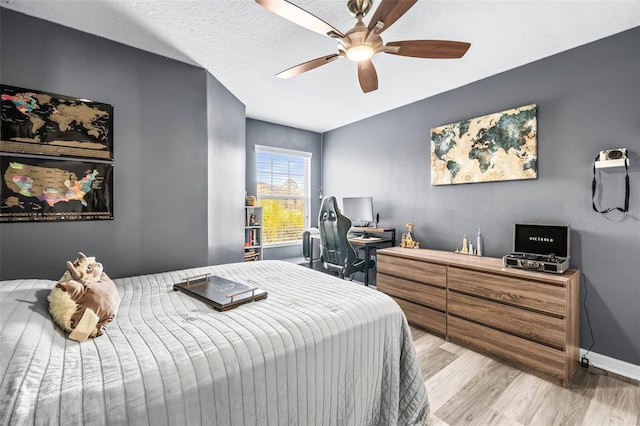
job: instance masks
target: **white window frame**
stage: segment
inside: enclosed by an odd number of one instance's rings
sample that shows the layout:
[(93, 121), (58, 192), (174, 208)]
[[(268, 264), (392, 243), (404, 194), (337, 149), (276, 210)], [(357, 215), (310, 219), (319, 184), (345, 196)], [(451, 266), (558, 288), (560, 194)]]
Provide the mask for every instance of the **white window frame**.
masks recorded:
[[(267, 199), (301, 199), (304, 203), (304, 220), (303, 229), (308, 229), (310, 225), (311, 197), (311, 172), (312, 162), (311, 164), (312, 153), (303, 151), (255, 144), (255, 154), (254, 163), (255, 167), (256, 185), (258, 182), (258, 152), (265, 152), (275, 154), (283, 154), (298, 157), (302, 157), (307, 163), (306, 172), (304, 178), (305, 180), (304, 195), (300, 196), (281, 196), (275, 195), (267, 197), (261, 197), (257, 194), (258, 199), (262, 198)], [(264, 247), (282, 247), (286, 246), (299, 245), (302, 239), (302, 234), (298, 240), (284, 241), (268, 243), (264, 243)]]

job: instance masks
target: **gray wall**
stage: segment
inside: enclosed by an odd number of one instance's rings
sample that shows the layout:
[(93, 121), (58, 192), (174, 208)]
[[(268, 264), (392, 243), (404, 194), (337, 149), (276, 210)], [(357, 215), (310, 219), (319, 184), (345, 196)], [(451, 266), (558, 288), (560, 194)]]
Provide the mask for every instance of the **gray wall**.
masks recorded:
[(208, 222), (209, 226), (208, 237), (209, 251), (208, 264), (217, 264), (244, 261), (244, 215), (245, 163), (246, 159), (245, 142), (246, 115), (244, 106), (215, 78), (207, 74), (209, 155)]
[[(57, 279), (64, 272), (66, 260), (75, 258), (77, 251), (96, 256), (104, 265), (106, 272), (113, 277), (177, 269), (242, 258), (242, 212), (227, 223), (229, 216), (237, 213), (223, 205), (235, 198), (241, 210), (244, 184), (244, 106), (202, 69), (171, 60), (51, 23), (0, 8), (1, 54), (0, 78), (3, 83), (114, 104), (114, 220), (67, 223), (13, 223), (0, 225), (0, 279), (35, 277)], [(215, 185), (224, 170), (225, 179), (239, 182), (228, 187)], [(217, 233), (223, 223), (227, 226), (223, 238), (217, 239)], [(216, 117), (207, 117), (208, 112), (225, 115), (226, 123)], [(237, 248), (229, 246), (234, 230), (237, 235)], [(225, 143), (233, 143), (233, 148), (222, 148)], [(209, 189), (214, 185), (215, 195)]]
[[(592, 351), (634, 364), (640, 365), (640, 212), (640, 58), (640, 27), (620, 34), (329, 132), (324, 135), (324, 186), (326, 195), (372, 195), (383, 226), (394, 226), (402, 231), (408, 221), (416, 224), (416, 237), (424, 247), (452, 251), (461, 246), (463, 234), (475, 235), (480, 227), (486, 240), (486, 256), (500, 257), (511, 251), (513, 222), (567, 224), (572, 227), (571, 264), (583, 271), (583, 294), (588, 291), (586, 302), (595, 340)], [(532, 103), (538, 105), (538, 180), (443, 186), (430, 186), (430, 129), (434, 127)], [(631, 200), (629, 213), (598, 214), (591, 210), (591, 185), (593, 160), (601, 149), (628, 147), (631, 152)], [(623, 173), (604, 176), (603, 206), (623, 205)], [(581, 318), (581, 347), (588, 348), (592, 342), (584, 309)], [(362, 160), (366, 167), (354, 168), (353, 158)]]
[[(252, 119), (247, 119), (246, 132), (246, 190), (248, 195), (256, 195), (255, 145), (259, 145), (290, 149), (312, 153), (311, 166), (311, 213), (310, 222), (311, 226), (317, 226), (317, 218), (320, 205), (319, 191), (321, 187), (321, 154), (322, 145), (321, 140), (322, 136), (318, 133)], [(293, 246), (266, 248), (264, 252), (264, 259), (281, 259), (302, 256), (301, 243)]]

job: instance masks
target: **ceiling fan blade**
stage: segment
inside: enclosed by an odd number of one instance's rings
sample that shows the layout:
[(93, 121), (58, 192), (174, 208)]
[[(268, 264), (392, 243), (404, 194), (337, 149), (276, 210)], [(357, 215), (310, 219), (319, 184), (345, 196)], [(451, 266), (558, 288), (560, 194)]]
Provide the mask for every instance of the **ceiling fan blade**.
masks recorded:
[(388, 28), (408, 11), (418, 0), (382, 0), (371, 19), (368, 26), (368, 30), (371, 31), (375, 28), (378, 21), (382, 21), (384, 25), (377, 33), (381, 33)]
[(461, 58), (467, 51), (471, 44), (466, 42), (462, 42), (441, 40), (410, 40), (404, 41), (389, 42), (384, 46), (393, 48), (400, 47), (396, 52), (395, 49), (385, 50), (386, 53), (404, 56), (420, 58), (447, 59)]
[(326, 22), (301, 8), (285, 0), (254, 0), (259, 4), (274, 13), (294, 23), (317, 33), (331, 37), (333, 35), (341, 38), (345, 35)]
[(275, 76), (284, 79), (290, 78), (329, 63), (333, 61), (340, 56), (337, 54), (333, 54), (311, 60), (300, 64), (282, 71)]
[(378, 80), (377, 73), (373, 64), (370, 60), (365, 60), (358, 63), (358, 76), (361, 87), (364, 93), (366, 93), (377, 90), (378, 86)]

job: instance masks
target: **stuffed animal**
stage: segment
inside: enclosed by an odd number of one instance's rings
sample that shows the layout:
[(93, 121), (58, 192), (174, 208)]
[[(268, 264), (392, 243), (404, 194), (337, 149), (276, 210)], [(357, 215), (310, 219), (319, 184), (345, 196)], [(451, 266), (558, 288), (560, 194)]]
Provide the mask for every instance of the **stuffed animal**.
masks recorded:
[(55, 323), (66, 331), (70, 333), (69, 338), (79, 341), (83, 341), (90, 337), (95, 337), (103, 334), (103, 330), (113, 319), (119, 305), (119, 294), (114, 284), (103, 271), (103, 267), (101, 263), (96, 262), (95, 257), (88, 257), (80, 252), (78, 258), (73, 262), (67, 261), (67, 270), (57, 283), (48, 297), (49, 309)]

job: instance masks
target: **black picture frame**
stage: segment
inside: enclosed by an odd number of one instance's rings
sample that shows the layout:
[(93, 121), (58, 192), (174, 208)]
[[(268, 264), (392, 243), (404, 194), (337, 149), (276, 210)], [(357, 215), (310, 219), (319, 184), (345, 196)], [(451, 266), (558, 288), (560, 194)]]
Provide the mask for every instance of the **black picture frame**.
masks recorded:
[(7, 85), (0, 85), (0, 152), (58, 157), (76, 157), (100, 160), (113, 160), (113, 105), (36, 90)]
[(113, 220), (113, 164), (105, 162), (92, 162), (67, 159), (10, 156), (2, 155), (0, 159), (0, 223), (77, 221), (86, 220)]

